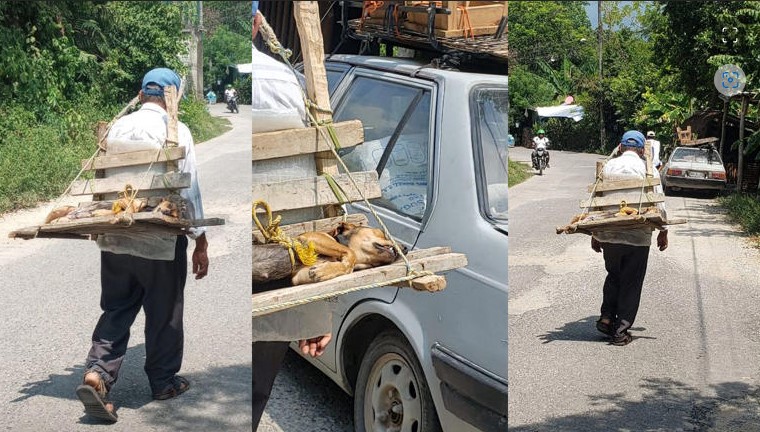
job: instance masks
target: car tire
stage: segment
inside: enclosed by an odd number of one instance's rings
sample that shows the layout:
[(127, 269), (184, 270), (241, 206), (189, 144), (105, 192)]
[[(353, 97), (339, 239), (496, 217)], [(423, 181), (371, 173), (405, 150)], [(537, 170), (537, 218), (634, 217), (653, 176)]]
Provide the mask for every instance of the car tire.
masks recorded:
[(664, 185), (663, 186), (663, 192), (665, 196), (670, 196), (672, 195), (672, 191), (668, 186)]
[(430, 392), (421, 367), (413, 350), (402, 334), (397, 331), (387, 331), (378, 335), (370, 344), (361, 362), (354, 393), (354, 416), (355, 432), (440, 432), (441, 428)]

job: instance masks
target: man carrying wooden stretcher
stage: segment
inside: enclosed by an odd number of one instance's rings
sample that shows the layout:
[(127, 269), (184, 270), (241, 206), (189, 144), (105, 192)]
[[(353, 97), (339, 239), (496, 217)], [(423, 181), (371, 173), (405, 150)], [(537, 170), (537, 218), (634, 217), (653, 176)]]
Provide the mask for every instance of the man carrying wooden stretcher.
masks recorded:
[[(596, 324), (598, 330), (612, 338), (612, 345), (624, 346), (632, 341), (632, 337), (628, 331), (634, 322), (640, 302), (642, 288), (647, 268), (648, 256), (654, 228), (649, 224), (620, 230), (600, 231), (594, 232), (590, 245), (595, 252), (603, 252), (607, 274), (603, 289), (603, 299), (600, 318)], [(610, 160), (605, 164), (602, 175), (605, 180), (645, 179), (647, 172), (644, 156), (645, 139), (642, 133), (635, 131), (627, 131), (620, 141), (619, 156)], [(657, 235), (657, 245), (660, 251), (664, 251), (668, 245), (668, 232), (666, 227)], [(666, 211), (662, 202), (658, 206), (664, 217)], [(656, 170), (652, 170), (655, 176), (659, 176)]]
[[(148, 376), (153, 399), (164, 400), (180, 395), (189, 388), (189, 382), (177, 374), (181, 367), (183, 352), (183, 295), (187, 274), (187, 239), (184, 235), (168, 237), (149, 233), (101, 234), (97, 242), (101, 250), (101, 307), (103, 311), (92, 335), (92, 346), (87, 357), (83, 382), (77, 389), (77, 395), (84, 405), (86, 413), (94, 417), (113, 422), (118, 419), (113, 405), (107, 395), (115, 383), (127, 350), (130, 328), (141, 308), (145, 314), (145, 371)], [(142, 107), (137, 111), (118, 120), (107, 134), (108, 151), (117, 153), (163, 147), (167, 136), (167, 114), (163, 91), (168, 85), (180, 89), (180, 78), (174, 71), (164, 68), (150, 70), (144, 77), (139, 97)], [(191, 173), (191, 187), (180, 192), (192, 219), (203, 219), (203, 210), (197, 176), (193, 139), (187, 126), (178, 121), (178, 145), (186, 147), (186, 155), (179, 165), (179, 171)], [(207, 242), (204, 228), (193, 228), (188, 236), (195, 240), (195, 249), (192, 256), (192, 267), (197, 279), (203, 278), (208, 272)], [(129, 172), (130, 168), (118, 168), (112, 175), (132, 177), (141, 176), (145, 172)]]
[[(324, 302), (317, 302), (253, 319), (252, 365), (253, 393), (252, 397), (253, 431), (257, 428), (269, 398), (276, 377), (281, 367), (291, 340), (298, 340), (302, 353), (314, 357), (321, 356), (331, 339), (332, 320), (330, 310)], [(254, 45), (252, 60), (252, 103), (255, 123), (262, 118), (273, 119), (284, 124), (293, 121), (303, 128), (306, 115), (301, 88), (297, 77), (288, 66), (256, 50)], [(258, 1), (253, 1), (253, 27), (252, 36), (255, 41), (261, 23), (261, 17), (257, 12)]]

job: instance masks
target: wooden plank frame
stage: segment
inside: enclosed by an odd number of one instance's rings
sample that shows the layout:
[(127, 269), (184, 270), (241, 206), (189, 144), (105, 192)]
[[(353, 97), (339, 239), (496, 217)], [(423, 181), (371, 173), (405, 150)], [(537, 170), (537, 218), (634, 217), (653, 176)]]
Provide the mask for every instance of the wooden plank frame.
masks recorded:
[(658, 193), (646, 193), (642, 194), (634, 192), (625, 196), (615, 197), (594, 197), (589, 200), (584, 200), (580, 201), (580, 208), (595, 207), (620, 206), (621, 201), (625, 201), (629, 206), (641, 204), (654, 204), (666, 201), (665, 200), (665, 195)]
[[(395, 263), (388, 265), (355, 272), (322, 282), (279, 289), (252, 295), (252, 314), (254, 318), (290, 308), (290, 302), (308, 302), (312, 298), (325, 295), (336, 296), (344, 294), (358, 287), (374, 284), (406, 276), (407, 272), (406, 266), (403, 261), (396, 261)], [(435, 272), (444, 272), (467, 266), (467, 259), (464, 254), (456, 253), (451, 253), (449, 248), (433, 248), (432, 254), (415, 254), (426, 250), (410, 252), (407, 256), (413, 269), (419, 271), (425, 270)], [(440, 282), (436, 279), (438, 284), (430, 289), (440, 288)], [(271, 309), (262, 310), (266, 307)]]
[[(273, 212), (339, 204), (326, 179), (320, 176), (274, 183), (254, 183), (252, 188), (253, 200), (262, 200), (268, 203)], [(373, 171), (355, 172), (351, 174), (367, 199), (380, 198), (381, 194), (377, 173)], [(362, 197), (350, 181), (347, 174), (334, 175), (335, 182), (342, 187), (346, 194), (349, 202), (359, 201)]]
[(100, 156), (96, 157), (91, 160), (87, 159), (81, 161), (82, 169), (89, 170), (100, 170), (110, 168), (124, 167), (162, 163), (169, 161), (177, 161), (185, 158), (186, 152), (185, 147), (172, 147), (166, 148), (115, 154)]
[[(325, 125), (321, 126), (260, 133), (252, 135), (252, 160), (256, 161), (272, 159), (283, 157), (324, 152), (329, 152), (333, 144), (324, 139), (319, 129), (326, 129)], [(332, 125), (336, 133), (340, 146), (344, 148), (356, 146), (364, 142), (364, 130), (360, 120), (349, 121), (336, 123)]]
[(661, 184), (660, 178), (650, 178), (645, 180), (643, 179), (602, 181), (597, 184), (595, 189), (594, 188), (595, 184), (589, 184), (586, 189), (589, 193), (595, 190), (597, 192), (614, 191), (629, 189), (640, 188), (644, 185), (645, 190)]
[(141, 191), (164, 190), (188, 188), (191, 184), (191, 173), (167, 173), (161, 174), (148, 175), (143, 178), (133, 182), (129, 182), (119, 179), (111, 178), (84, 180), (79, 180), (73, 183), (70, 192), (73, 196), (86, 195), (105, 194), (122, 192), (127, 184), (131, 184), (133, 188)]
[(57, 223), (28, 227), (14, 231), (9, 234), (9, 238), (19, 238), (28, 239), (40, 237), (51, 237), (60, 238), (62, 234), (67, 236), (78, 235), (83, 236), (96, 234), (123, 233), (162, 233), (168, 235), (180, 235), (188, 233), (189, 228), (203, 226), (216, 226), (224, 224), (224, 220), (219, 218), (211, 218), (196, 220), (179, 219), (153, 212), (145, 212), (128, 215), (101, 216)]

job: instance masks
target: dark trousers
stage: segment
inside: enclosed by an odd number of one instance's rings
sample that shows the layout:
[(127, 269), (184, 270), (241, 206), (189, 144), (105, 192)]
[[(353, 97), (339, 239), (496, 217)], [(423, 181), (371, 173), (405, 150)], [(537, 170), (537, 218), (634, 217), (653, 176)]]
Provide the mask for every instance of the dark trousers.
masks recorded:
[(145, 346), (146, 358), (144, 367), (153, 393), (161, 392), (171, 385), (174, 375), (180, 370), (183, 354), (183, 295), (187, 274), (187, 250), (188, 241), (185, 236), (177, 236), (174, 261), (150, 260), (130, 255), (101, 252), (101, 307), (103, 311), (93, 333), (92, 346), (86, 361), (86, 370), (94, 369), (100, 372), (109, 390), (115, 383), (127, 349), (131, 326), (142, 307), (145, 314)]
[(254, 342), (252, 345), (252, 360), (253, 394), (252, 408), (253, 414), (253, 430), (256, 431), (265, 408), (270, 396), (275, 379), (281, 367), (289, 346), (289, 342)]
[(616, 330), (620, 332), (627, 330), (634, 322), (639, 306), (644, 279), (646, 274), (649, 250), (649, 246), (635, 246), (607, 243), (602, 244), (605, 267), (608, 273), (603, 287), (603, 302), (601, 308), (601, 315), (614, 321)]

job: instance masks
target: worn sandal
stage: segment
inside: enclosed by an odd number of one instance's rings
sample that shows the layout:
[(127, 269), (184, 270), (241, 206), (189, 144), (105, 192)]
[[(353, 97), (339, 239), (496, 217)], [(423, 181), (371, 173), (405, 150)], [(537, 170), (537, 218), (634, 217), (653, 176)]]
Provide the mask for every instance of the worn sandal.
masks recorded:
[[(98, 372), (94, 371), (90, 371), (84, 376), (83, 384), (77, 387), (76, 392), (77, 396), (84, 405), (85, 413), (93, 417), (113, 423), (118, 420), (113, 404), (107, 399), (107, 391), (104, 383)], [(97, 374), (97, 377), (92, 376)]]
[(624, 346), (630, 343), (633, 339), (631, 334), (627, 331), (621, 335), (617, 335), (613, 336), (611, 343), (612, 345), (619, 346)]
[(173, 378), (172, 386), (167, 388), (164, 392), (158, 393), (152, 395), (153, 399), (158, 400), (165, 400), (173, 398), (180, 395), (185, 392), (189, 389), (190, 385), (189, 381), (185, 378), (176, 374)]

